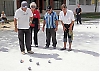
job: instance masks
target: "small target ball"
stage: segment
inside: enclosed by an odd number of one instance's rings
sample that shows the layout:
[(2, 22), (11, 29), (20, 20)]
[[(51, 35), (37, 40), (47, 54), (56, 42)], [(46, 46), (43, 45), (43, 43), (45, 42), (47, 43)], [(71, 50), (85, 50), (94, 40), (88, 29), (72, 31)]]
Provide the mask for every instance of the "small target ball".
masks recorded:
[(32, 70), (31, 67), (28, 67), (28, 70)]

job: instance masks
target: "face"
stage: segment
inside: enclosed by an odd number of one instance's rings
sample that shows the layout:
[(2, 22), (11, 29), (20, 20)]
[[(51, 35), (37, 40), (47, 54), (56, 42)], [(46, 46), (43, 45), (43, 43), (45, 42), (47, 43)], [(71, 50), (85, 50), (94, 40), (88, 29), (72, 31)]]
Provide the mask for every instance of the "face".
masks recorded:
[(52, 12), (52, 8), (49, 10), (46, 11), (50, 14)]
[(80, 6), (81, 5), (77, 5), (78, 9)]
[(36, 6), (31, 6), (31, 10), (35, 10)]
[(62, 11), (65, 13), (67, 9), (68, 8), (62, 8)]
[(22, 8), (23, 11), (26, 11), (28, 9), (26, 8)]

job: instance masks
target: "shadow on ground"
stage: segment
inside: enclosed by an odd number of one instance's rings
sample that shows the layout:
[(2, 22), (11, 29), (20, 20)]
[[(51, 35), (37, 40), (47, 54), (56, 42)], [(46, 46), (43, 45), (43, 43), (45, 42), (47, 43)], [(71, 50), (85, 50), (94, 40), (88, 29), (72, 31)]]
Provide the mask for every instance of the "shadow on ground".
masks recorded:
[(83, 50), (73, 49), (72, 51), (76, 53), (79, 52), (87, 54), (92, 55), (96, 57), (99, 57), (100, 55), (99, 53), (91, 51)]
[(56, 60), (62, 60), (62, 58), (57, 57), (60, 55), (58, 54), (47, 54), (39, 53), (35, 53), (33, 54), (26, 54), (30, 56), (30, 57), (41, 58), (46, 58), (44, 59), (49, 58), (54, 58)]
[(8, 52), (8, 49), (6, 48), (2, 48), (1, 47), (0, 52)]

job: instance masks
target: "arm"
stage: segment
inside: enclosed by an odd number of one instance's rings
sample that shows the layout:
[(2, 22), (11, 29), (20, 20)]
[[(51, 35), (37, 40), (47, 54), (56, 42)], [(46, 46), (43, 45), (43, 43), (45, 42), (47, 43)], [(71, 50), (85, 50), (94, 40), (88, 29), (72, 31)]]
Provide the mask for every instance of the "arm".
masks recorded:
[(83, 13), (82, 12), (82, 9), (80, 7), (80, 13), (79, 14)]
[(56, 27), (55, 31), (59, 30), (58, 29), (58, 16), (55, 11), (55, 21)]
[(17, 26), (17, 20), (19, 17), (18, 11), (16, 11), (14, 16), (14, 20), (15, 32), (17, 32), (18, 31)]
[(33, 17), (30, 17), (30, 24), (32, 24)]
[(30, 21), (29, 25), (33, 24), (32, 23), (33, 18), (33, 14), (31, 10), (32, 9), (29, 9), (29, 13)]
[(16, 33), (18, 29), (17, 28), (17, 19), (15, 17), (14, 20), (15, 31)]
[(72, 20), (70, 24), (69, 30), (72, 30), (72, 26), (73, 26), (75, 20), (73, 12), (71, 12), (71, 18), (72, 16), (71, 20)]
[(67, 30), (66, 29), (62, 20), (63, 19), (60, 11), (59, 16), (59, 20), (60, 20), (63, 27), (63, 31)]
[(40, 13), (41, 12), (37, 11), (38, 23), (38, 29), (40, 29)]
[(76, 8), (75, 10), (75, 16), (76, 14)]
[(44, 33), (44, 28), (46, 23), (45, 19), (43, 22), (43, 26), (42, 30)]

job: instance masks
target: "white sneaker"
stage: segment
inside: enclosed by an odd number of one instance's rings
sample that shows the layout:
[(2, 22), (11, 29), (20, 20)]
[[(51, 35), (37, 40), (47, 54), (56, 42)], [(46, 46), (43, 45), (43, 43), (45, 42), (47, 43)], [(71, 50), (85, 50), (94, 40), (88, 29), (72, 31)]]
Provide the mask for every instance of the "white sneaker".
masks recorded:
[(20, 53), (24, 54), (22, 55), (25, 55), (25, 51), (24, 51)]

